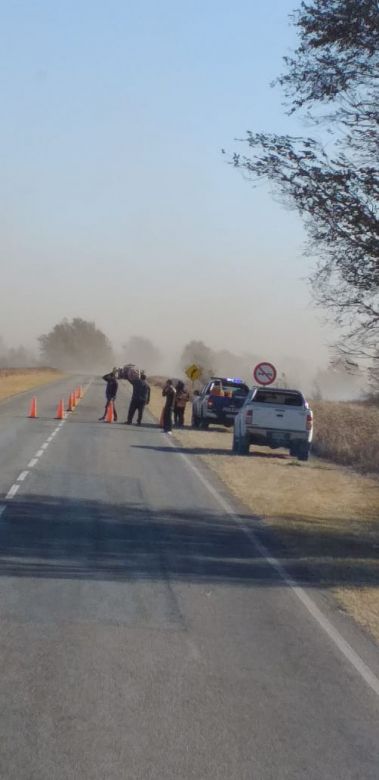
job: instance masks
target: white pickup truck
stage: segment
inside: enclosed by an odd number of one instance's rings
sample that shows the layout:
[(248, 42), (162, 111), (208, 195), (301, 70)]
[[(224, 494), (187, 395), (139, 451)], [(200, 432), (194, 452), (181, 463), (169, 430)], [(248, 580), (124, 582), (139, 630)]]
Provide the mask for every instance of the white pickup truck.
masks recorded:
[(273, 449), (281, 447), (288, 448), (291, 455), (295, 456), (302, 461), (308, 460), (313, 433), (313, 414), (301, 391), (278, 388), (260, 388), (254, 387), (249, 393), (244, 404), (235, 418), (233, 440), (233, 451), (240, 455), (248, 455), (251, 444), (267, 446)]

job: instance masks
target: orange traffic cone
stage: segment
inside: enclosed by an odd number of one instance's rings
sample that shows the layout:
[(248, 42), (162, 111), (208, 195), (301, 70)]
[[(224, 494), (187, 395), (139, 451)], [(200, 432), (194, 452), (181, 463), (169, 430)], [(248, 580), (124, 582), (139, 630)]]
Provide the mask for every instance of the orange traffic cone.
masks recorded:
[(76, 401), (80, 400), (80, 389), (78, 386), (75, 391), (75, 399)]
[(29, 413), (29, 418), (37, 418), (37, 401), (36, 397), (33, 397), (30, 404)]
[(113, 401), (110, 401), (108, 405), (108, 406), (105, 418), (105, 422), (109, 423), (113, 423), (114, 419), (114, 412)]
[(72, 412), (74, 408), (73, 406), (72, 399), (72, 393), (70, 393), (68, 402), (67, 409), (68, 412)]
[(64, 418), (64, 401), (62, 400), (60, 400), (57, 407), (56, 419), (61, 420), (65, 419)]
[(79, 394), (80, 399), (82, 399), (84, 395), (83, 387), (81, 386), (80, 386), (79, 390), (80, 396)]
[(75, 410), (77, 404), (76, 403), (75, 391), (74, 390), (71, 394), (72, 411), (73, 410)]

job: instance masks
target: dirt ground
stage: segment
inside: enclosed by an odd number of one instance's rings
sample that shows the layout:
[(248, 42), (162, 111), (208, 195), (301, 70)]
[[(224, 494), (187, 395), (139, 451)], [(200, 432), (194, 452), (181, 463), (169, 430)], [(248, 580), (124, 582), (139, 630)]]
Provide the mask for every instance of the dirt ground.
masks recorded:
[(0, 401), (16, 394), (54, 381), (64, 375), (53, 369), (30, 369), (26, 370), (18, 369), (0, 369)]
[[(248, 457), (234, 456), (231, 450), (232, 438), (230, 430), (212, 427), (207, 431), (187, 429), (174, 432), (175, 440), (183, 450), (203, 460), (245, 506), (248, 514), (258, 515), (273, 530), (280, 545), (280, 555), (285, 565), (298, 579), (332, 591), (341, 609), (347, 611), (379, 641), (379, 481), (359, 474), (350, 469), (313, 457), (306, 463), (299, 463), (285, 451), (254, 447)], [(153, 387), (150, 410), (158, 419), (162, 406), (161, 389)], [(186, 412), (186, 423), (190, 424), (190, 404)]]

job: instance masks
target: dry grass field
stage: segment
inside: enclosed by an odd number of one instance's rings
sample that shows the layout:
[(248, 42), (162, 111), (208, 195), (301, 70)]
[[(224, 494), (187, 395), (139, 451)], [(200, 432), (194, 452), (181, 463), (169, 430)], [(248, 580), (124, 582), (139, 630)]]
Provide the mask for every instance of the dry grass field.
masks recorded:
[(315, 416), (315, 429), (314, 452), (318, 455), (343, 465), (349, 465), (364, 472), (379, 472), (379, 407), (356, 403), (332, 402), (323, 401), (312, 403)]
[[(301, 463), (290, 457), (286, 451), (253, 448), (249, 457), (234, 456), (231, 451), (231, 432), (223, 428), (206, 431), (187, 429), (175, 431), (175, 440), (186, 452), (202, 459), (221, 479), (228, 488), (245, 506), (248, 514), (258, 515), (274, 532), (280, 548), (278, 555), (297, 578), (331, 591), (342, 609), (346, 610), (379, 640), (379, 481), (372, 476), (364, 476), (329, 460), (314, 457), (307, 463)], [(316, 405), (315, 420), (319, 428), (318, 447), (325, 441), (324, 455), (334, 456), (333, 442), (347, 463), (352, 462), (356, 445), (349, 443), (360, 440), (360, 432), (354, 432), (350, 409), (346, 410), (344, 403), (340, 418), (337, 404)], [(161, 389), (153, 386), (150, 410), (158, 418), (162, 406)], [(322, 419), (324, 411), (333, 418), (341, 429), (339, 437), (333, 431), (330, 419)], [(378, 431), (372, 432), (366, 419), (364, 429), (373, 442)], [(348, 431), (343, 432), (342, 419), (350, 421)], [(186, 422), (190, 423), (190, 409), (188, 405)], [(358, 462), (362, 467), (362, 454)], [(368, 419), (371, 411), (368, 407)]]
[(18, 369), (4, 369), (0, 368), (0, 401), (16, 394), (48, 383), (57, 380), (63, 375), (54, 369), (46, 368), (36, 369), (32, 368)]

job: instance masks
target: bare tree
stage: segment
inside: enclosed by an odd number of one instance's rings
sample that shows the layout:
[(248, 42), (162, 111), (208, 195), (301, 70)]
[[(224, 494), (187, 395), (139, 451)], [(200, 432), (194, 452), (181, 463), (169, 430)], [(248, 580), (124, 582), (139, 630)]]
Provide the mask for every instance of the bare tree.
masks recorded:
[(285, 58), (286, 73), (277, 80), (285, 92), (289, 113), (304, 111), (308, 122), (323, 123), (329, 134), (328, 152), (313, 137), (296, 137), (254, 132), (248, 132), (245, 139), (250, 151), (248, 156), (235, 153), (231, 162), (255, 181), (268, 180), (284, 202), (302, 215), (309, 238), (308, 250), (319, 257), (318, 265), (311, 278), (316, 300), (331, 313), (343, 333), (339, 346), (342, 354), (378, 359), (377, 346), (379, 331), (379, 237), (378, 204), (379, 182), (378, 159), (379, 94), (378, 90), (379, 64), (379, 9), (377, 0), (313, 0), (303, 3), (291, 18), (298, 32), (299, 44), (293, 55)]

